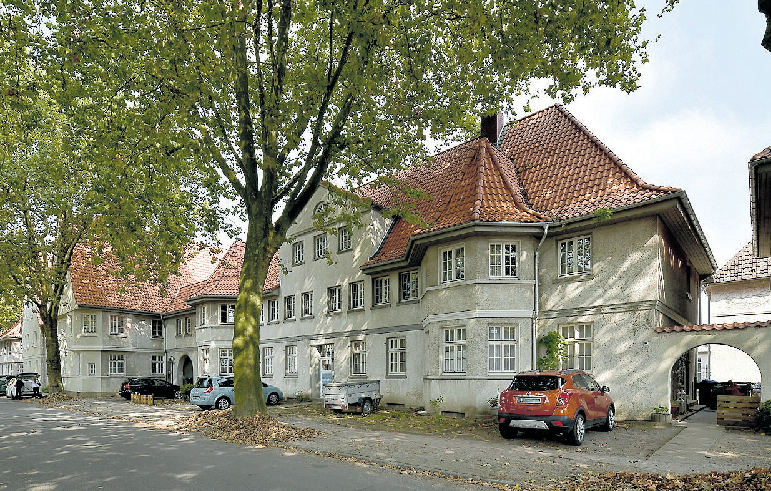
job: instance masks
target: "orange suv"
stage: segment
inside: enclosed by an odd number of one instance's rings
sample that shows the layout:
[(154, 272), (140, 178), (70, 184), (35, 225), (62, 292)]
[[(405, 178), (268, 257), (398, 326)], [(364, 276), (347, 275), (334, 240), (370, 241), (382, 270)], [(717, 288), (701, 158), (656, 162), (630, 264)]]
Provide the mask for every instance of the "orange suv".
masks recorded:
[(615, 408), (608, 387), (599, 385), (589, 374), (580, 370), (563, 370), (559, 371), (530, 371), (516, 374), (508, 389), (500, 394), (498, 405), (498, 423), (501, 436), (508, 439), (515, 438), (519, 430), (526, 429), (547, 430), (555, 434), (567, 436), (569, 441), (575, 445), (581, 445), (587, 428), (600, 427), (606, 431), (611, 431), (615, 423)]

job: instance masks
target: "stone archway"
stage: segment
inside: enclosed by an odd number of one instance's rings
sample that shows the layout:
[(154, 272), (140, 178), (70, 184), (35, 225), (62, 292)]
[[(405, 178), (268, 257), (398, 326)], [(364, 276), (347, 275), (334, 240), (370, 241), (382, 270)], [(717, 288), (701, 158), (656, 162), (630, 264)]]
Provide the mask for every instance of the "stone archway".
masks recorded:
[(179, 369), (180, 379), (181, 385), (192, 384), (194, 380), (194, 370), (192, 361), (189, 356), (183, 355), (179, 362)]

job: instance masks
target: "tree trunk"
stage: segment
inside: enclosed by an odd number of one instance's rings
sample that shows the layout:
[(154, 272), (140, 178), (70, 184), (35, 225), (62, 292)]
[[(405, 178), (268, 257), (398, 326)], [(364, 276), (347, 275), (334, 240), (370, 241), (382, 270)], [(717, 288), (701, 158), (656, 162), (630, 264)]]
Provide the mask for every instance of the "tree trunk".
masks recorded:
[(239, 283), (239, 294), (236, 305), (233, 346), (235, 383), (235, 403), (234, 410), (238, 418), (267, 412), (267, 407), (263, 395), (260, 364), (260, 328), (259, 321), (262, 308), (263, 289), (272, 257), (276, 250), (264, 232), (267, 224), (259, 225), (260, 219), (254, 220), (250, 217), (245, 248), (244, 260)]
[[(63, 388), (61, 370), (61, 359), (58, 335), (58, 316), (53, 311), (54, 307), (50, 313), (47, 309), (38, 306), (38, 308), (43, 325), (41, 327), (41, 334), (45, 344), (46, 350), (46, 363), (49, 393), (55, 393), (62, 392)], [(58, 314), (58, 307), (56, 307), (57, 312)]]

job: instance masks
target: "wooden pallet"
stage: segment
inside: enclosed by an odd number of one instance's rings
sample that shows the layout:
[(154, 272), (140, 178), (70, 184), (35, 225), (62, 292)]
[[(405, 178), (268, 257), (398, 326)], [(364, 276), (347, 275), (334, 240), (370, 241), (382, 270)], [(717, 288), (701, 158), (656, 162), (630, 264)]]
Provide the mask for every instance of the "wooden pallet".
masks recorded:
[(717, 416), (717, 425), (733, 427), (749, 427), (753, 426), (756, 412), (760, 404), (760, 396), (740, 396), (718, 395)]

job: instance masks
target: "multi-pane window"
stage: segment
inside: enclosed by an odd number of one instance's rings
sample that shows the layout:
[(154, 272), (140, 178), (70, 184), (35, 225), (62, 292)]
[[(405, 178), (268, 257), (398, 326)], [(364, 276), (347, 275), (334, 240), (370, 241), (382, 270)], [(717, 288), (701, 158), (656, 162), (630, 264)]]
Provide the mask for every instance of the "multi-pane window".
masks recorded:
[(444, 361), (443, 372), (448, 373), (463, 373), (466, 369), (466, 354), (465, 350), (466, 338), (466, 328), (448, 328), (444, 330)]
[(385, 305), (390, 303), (390, 278), (386, 276), (373, 279), (373, 299), (374, 305)]
[(88, 375), (91, 376), (95, 376), (96, 374), (96, 364), (94, 363), (88, 363)]
[(492, 277), (517, 277), (517, 244), (513, 243), (494, 243), (489, 245), (489, 275)]
[(190, 317), (186, 317), (184, 321), (185, 323), (185, 330), (184, 334), (187, 335), (192, 335), (192, 320)]
[(328, 312), (339, 312), (342, 310), (341, 291), (341, 286), (335, 286), (333, 287), (329, 287), (327, 291), (328, 293)]
[(125, 374), (125, 355), (121, 354), (109, 354), (109, 363), (108, 367), (110, 375), (121, 375)]
[(274, 372), (273, 367), (273, 347), (264, 347), (262, 351), (263, 357), (262, 363), (263, 373), (264, 376), (272, 376)]
[(388, 375), (406, 375), (406, 337), (398, 337), (396, 338), (387, 338)]
[(176, 319), (175, 322), (176, 332), (176, 336), (182, 336), (183, 334), (183, 326), (182, 319)]
[(96, 334), (96, 314), (83, 314), (83, 326), (82, 330), (83, 334)]
[(285, 296), (284, 301), (285, 305), (284, 306), (284, 319), (295, 319), (295, 295)]
[(210, 374), (210, 348), (201, 348), (201, 357), (203, 370), (203, 374)]
[(301, 241), (292, 244), (292, 261), (293, 265), (298, 265), (304, 263), (304, 243)]
[(558, 243), (559, 257), (559, 275), (564, 276), (590, 273), (592, 264), (591, 239), (589, 236), (585, 236), (561, 241)]
[(297, 345), (289, 345), (285, 347), (285, 374), (291, 376), (296, 376), (298, 372), (297, 367)]
[(364, 308), (364, 284), (363, 280), (358, 282), (354, 282), (349, 285), (349, 309), (351, 310)]
[(121, 315), (110, 315), (110, 335), (119, 335), (125, 333), (125, 317)]
[(400, 301), (418, 300), (418, 270), (399, 272)]
[(233, 324), (235, 316), (235, 304), (220, 304), (220, 324)]
[(579, 369), (589, 371), (592, 369), (592, 324), (570, 324), (560, 326), (560, 332), (565, 340), (565, 357), (562, 361), (562, 369)]
[(366, 341), (351, 341), (351, 375), (366, 375)]
[(326, 257), (328, 250), (327, 242), (327, 238), (326, 234), (322, 234), (314, 237), (314, 260), (317, 260)]
[(488, 326), (488, 372), (516, 372), (516, 350), (517, 346), (516, 337), (516, 326)]
[(465, 279), (465, 250), (463, 246), (443, 250), (441, 253), (441, 283), (447, 283), (455, 281), (460, 281)]
[(219, 350), (220, 375), (233, 375), (233, 349), (228, 349), (223, 348)]
[(206, 305), (201, 305), (198, 312), (199, 315), (198, 320), (198, 324), (199, 326), (203, 326), (207, 324), (208, 323), (207, 314), (207, 310)]
[(161, 375), (165, 374), (165, 370), (164, 357), (163, 355), (151, 355), (151, 375)]
[(156, 338), (163, 337), (163, 323), (161, 319), (151, 319), (151, 337)]
[(313, 292), (305, 292), (301, 294), (301, 299), (302, 317), (308, 317), (313, 316)]
[(279, 322), (279, 314), (278, 299), (272, 299), (266, 301), (268, 316), (268, 322)]
[(350, 250), (352, 246), (351, 230), (347, 227), (340, 227), (338, 230), (338, 250), (339, 252)]

